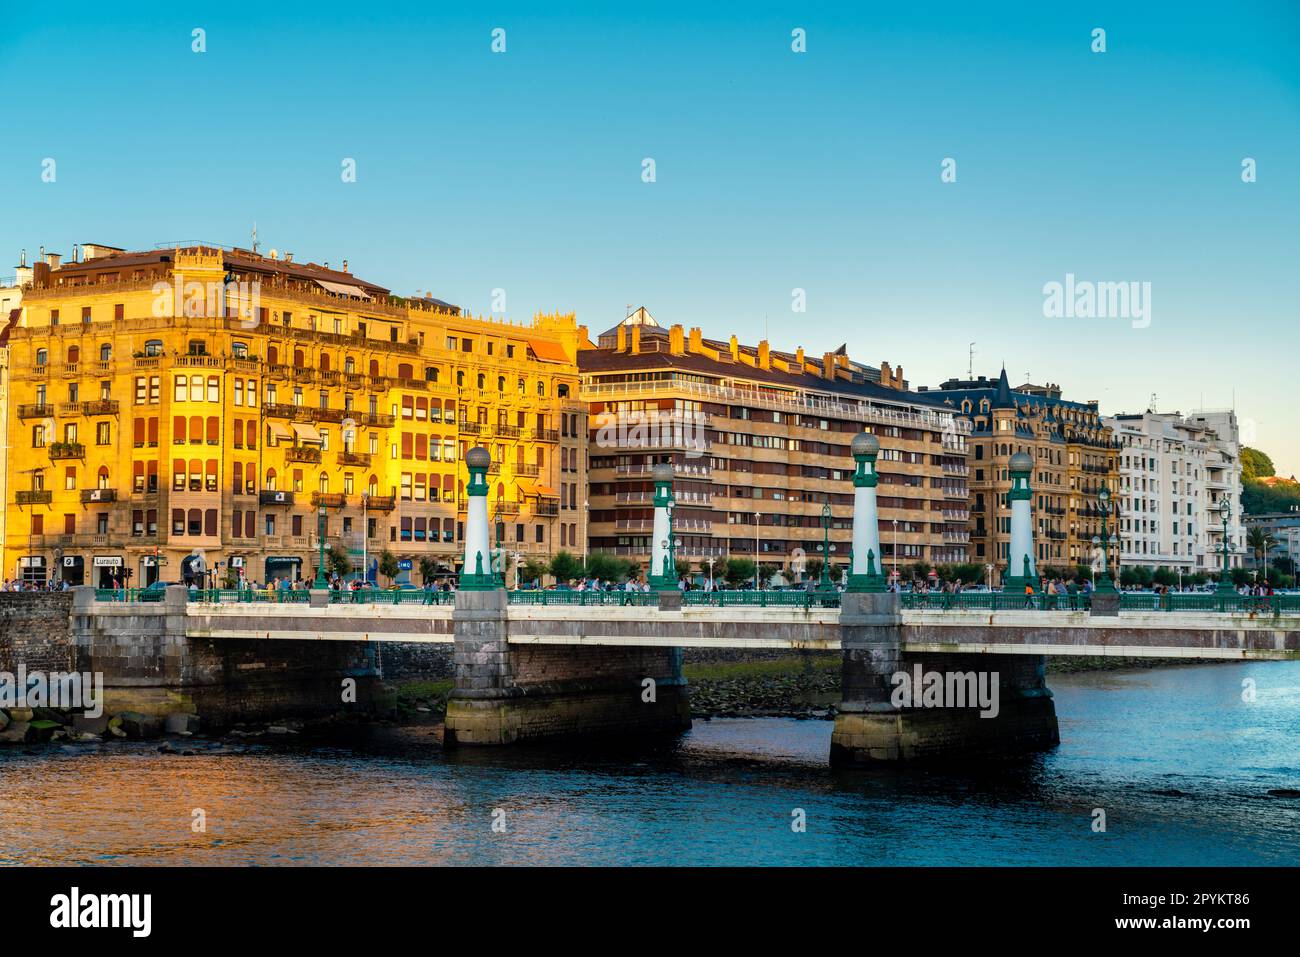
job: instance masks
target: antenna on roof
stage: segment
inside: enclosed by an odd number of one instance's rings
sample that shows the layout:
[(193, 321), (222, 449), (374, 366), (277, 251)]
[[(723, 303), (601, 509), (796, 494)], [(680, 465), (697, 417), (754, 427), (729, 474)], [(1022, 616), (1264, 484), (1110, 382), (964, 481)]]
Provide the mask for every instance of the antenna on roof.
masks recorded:
[(259, 244), (257, 236), (257, 229), (256, 222), (254, 222), (251, 233), (252, 244), (251, 247), (252, 252), (256, 254), (258, 251)]
[(972, 341), (969, 343), (968, 358), (968, 379), (973, 379), (973, 358), (975, 351), (975, 347), (976, 343)]

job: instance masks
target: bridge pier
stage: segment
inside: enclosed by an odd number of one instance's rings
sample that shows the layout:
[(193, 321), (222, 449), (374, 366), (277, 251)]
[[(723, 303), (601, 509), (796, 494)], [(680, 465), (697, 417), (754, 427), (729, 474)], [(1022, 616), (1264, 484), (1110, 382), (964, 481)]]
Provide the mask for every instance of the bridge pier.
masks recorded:
[(833, 767), (951, 759), (1046, 750), (1059, 744), (1059, 732), (1052, 698), (1044, 678), (1044, 659), (1041, 655), (913, 654), (901, 652), (902, 618), (897, 594), (844, 593), (840, 621), (843, 660), (842, 699), (834, 724), (830, 758)]
[(457, 591), (453, 620), (455, 685), (449, 699), (445, 723), (444, 746), (508, 744), (527, 740), (583, 734), (677, 733), (691, 726), (688, 696), (678, 649), (635, 646), (602, 647), (560, 644), (509, 644), (511, 625), (507, 592), (499, 590)]

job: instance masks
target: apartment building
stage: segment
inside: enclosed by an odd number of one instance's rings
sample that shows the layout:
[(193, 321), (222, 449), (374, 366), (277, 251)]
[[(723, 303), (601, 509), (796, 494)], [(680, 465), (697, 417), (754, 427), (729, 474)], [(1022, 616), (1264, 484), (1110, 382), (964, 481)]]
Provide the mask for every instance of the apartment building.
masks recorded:
[(250, 580), (314, 576), (322, 545), (345, 547), (358, 571), (386, 548), (398, 556), (402, 578), (417, 577), (421, 557), (430, 556), (441, 573), (455, 572), (466, 505), (464, 452), (481, 443), (493, 454), (491, 508), (505, 546), (514, 556), (543, 558), (584, 536), (580, 463), (586, 428), (574, 357), (586, 334), (570, 316), (542, 315), (525, 324), (472, 318), (430, 296), (403, 298), (342, 268), (295, 261), (293, 255), (201, 245), (134, 252), (87, 243), (67, 263), (53, 253), (36, 262), (9, 340), (12, 364), (4, 574), (102, 584), (130, 570), (133, 584), (237, 569)]
[(901, 370), (852, 361), (844, 347), (818, 355), (773, 350), (767, 340), (754, 345), (705, 337), (699, 328), (661, 327), (643, 307), (598, 337), (595, 347), (578, 352), (582, 397), (589, 405), (590, 548), (649, 563), (653, 518), (651, 469), (656, 462), (671, 462), (676, 473), (673, 523), (678, 555), (706, 574), (711, 560), (743, 556), (793, 573), (810, 559), (826, 559), (822, 540), (830, 535), (830, 566), (841, 571), (849, 562), (853, 497), (850, 441), (861, 431), (873, 432), (881, 441), (879, 501), (884, 565), (923, 561), (939, 565), (967, 560), (966, 424), (940, 403), (908, 390)]
[(1139, 414), (1120, 414), (1106, 419), (1121, 446), (1120, 526), (1122, 562), (1186, 572), (1211, 571), (1222, 567), (1223, 520), (1219, 509), (1222, 498), (1228, 498), (1232, 511), (1228, 526), (1230, 567), (1243, 566), (1245, 534), (1241, 504), (1240, 454), (1235, 416), (1230, 413), (1204, 412), (1185, 417), (1180, 414), (1149, 411)]
[[(999, 575), (1007, 562), (1010, 542), (1009, 459), (1023, 451), (1036, 461), (1031, 480), (1037, 565), (1069, 568), (1094, 562), (1093, 538), (1102, 535), (1102, 512), (1098, 493), (1106, 486), (1114, 497), (1119, 488), (1118, 447), (1110, 428), (1102, 421), (1096, 401), (1080, 402), (1064, 399), (1059, 385), (1026, 383), (1012, 390), (1004, 368), (998, 378), (950, 379), (933, 390), (922, 388), (919, 393), (970, 422), (971, 561), (987, 564)], [(1113, 535), (1113, 515), (1108, 525)]]

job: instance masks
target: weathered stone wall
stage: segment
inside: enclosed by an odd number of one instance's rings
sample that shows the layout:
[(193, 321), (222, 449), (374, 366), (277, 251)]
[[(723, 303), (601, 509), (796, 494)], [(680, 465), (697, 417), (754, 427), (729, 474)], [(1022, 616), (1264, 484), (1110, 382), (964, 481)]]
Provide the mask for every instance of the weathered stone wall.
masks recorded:
[[(78, 588), (72, 616), (72, 632), (76, 642), (78, 670), (103, 673), (106, 712), (136, 711), (157, 715), (179, 712), (198, 713), (206, 724), (217, 727), (291, 717), (311, 718), (353, 709), (367, 710), (381, 703), (376, 647), (366, 642), (186, 637), (185, 595), (170, 591), (161, 603), (93, 607), (93, 592)], [(355, 679), (356, 702), (344, 702), (344, 679)]]
[(439, 644), (424, 642), (406, 642), (386, 641), (376, 644), (382, 676), (386, 681), (421, 680), (435, 680), (453, 677), (453, 645), (449, 643)]
[(0, 592), (0, 670), (16, 674), (19, 664), (24, 664), (28, 672), (39, 671), (48, 672), (74, 670), (76, 665), (76, 649), (68, 628), (73, 596), (70, 592)]

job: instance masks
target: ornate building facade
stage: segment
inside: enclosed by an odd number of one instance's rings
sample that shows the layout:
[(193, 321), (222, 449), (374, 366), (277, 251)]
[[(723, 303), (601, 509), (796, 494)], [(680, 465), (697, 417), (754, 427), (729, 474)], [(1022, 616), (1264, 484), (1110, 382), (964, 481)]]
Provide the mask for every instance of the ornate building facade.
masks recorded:
[(696, 571), (707, 575), (710, 561), (726, 557), (757, 558), (765, 566), (793, 571), (809, 559), (823, 559), (824, 523), (829, 525), (830, 565), (839, 571), (848, 566), (853, 498), (851, 440), (864, 429), (880, 440), (878, 500), (884, 565), (889, 569), (910, 563), (952, 564), (967, 561), (967, 424), (940, 402), (907, 390), (901, 370), (852, 362), (844, 348), (817, 356), (773, 350), (765, 340), (754, 346), (705, 338), (701, 329), (663, 328), (641, 308), (577, 356), (591, 417), (590, 484), (591, 548), (647, 563), (651, 552), (653, 465), (671, 461), (675, 472), (673, 525), (677, 557), (689, 560)]
[[(970, 421), (971, 560), (991, 566), (995, 582), (1007, 562), (1010, 541), (1009, 458), (1021, 451), (1031, 456), (1036, 464), (1030, 478), (1038, 565), (1072, 569), (1079, 564), (1091, 566), (1095, 557), (1093, 538), (1102, 534), (1102, 513), (1098, 493), (1107, 486), (1114, 502), (1119, 491), (1119, 447), (1111, 428), (1102, 421), (1096, 401), (1078, 402), (1063, 400), (1059, 386), (1027, 384), (1012, 390), (1004, 369), (998, 378), (954, 379), (921, 393)], [(1117, 557), (1114, 514), (1107, 522), (1112, 539), (1112, 561)]]
[(420, 558), (431, 557), (439, 574), (456, 571), (466, 505), (464, 452), (481, 443), (492, 453), (490, 510), (505, 548), (516, 558), (543, 558), (585, 536), (579, 465), (586, 427), (575, 362), (578, 344), (587, 338), (571, 316), (539, 316), (527, 324), (471, 318), (432, 297), (402, 298), (341, 268), (292, 261), (292, 256), (207, 246), (134, 252), (93, 244), (65, 264), (55, 255), (36, 263), (9, 340), (11, 363), (5, 576), (104, 584), (130, 571), (132, 584), (179, 580), (205, 569), (220, 581), (234, 568), (248, 580), (314, 576), (322, 544), (346, 549), (357, 572), (387, 549), (400, 560), (400, 579), (419, 581)]

